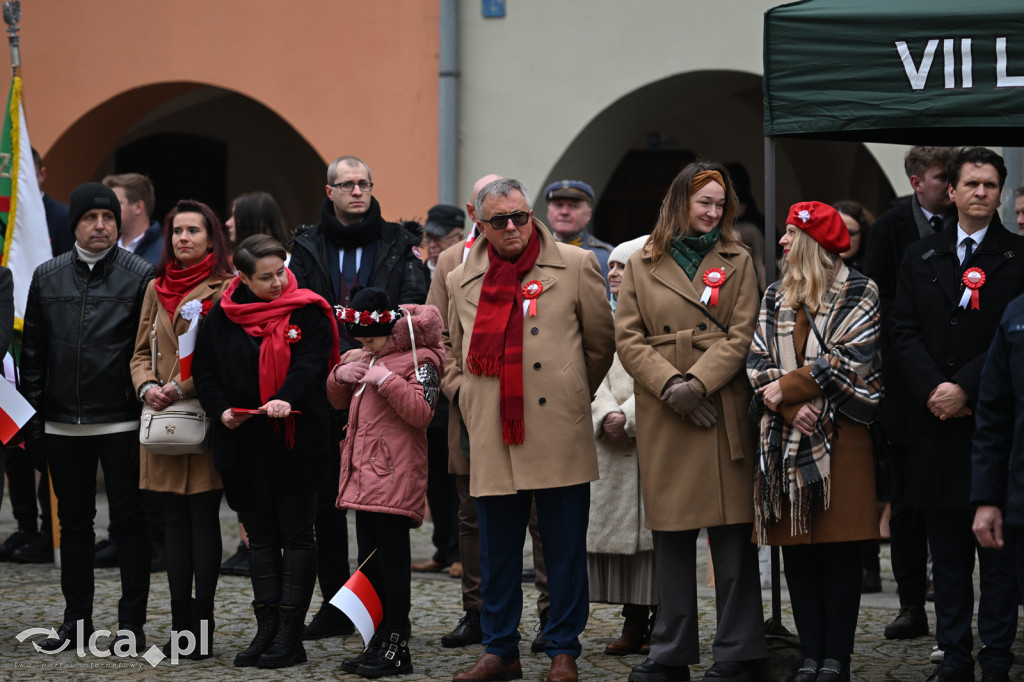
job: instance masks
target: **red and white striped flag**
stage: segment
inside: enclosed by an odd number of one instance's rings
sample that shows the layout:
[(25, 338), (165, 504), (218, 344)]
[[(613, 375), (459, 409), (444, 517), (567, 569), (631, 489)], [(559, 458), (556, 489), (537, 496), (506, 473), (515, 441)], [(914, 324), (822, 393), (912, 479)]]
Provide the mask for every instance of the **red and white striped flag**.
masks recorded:
[(36, 412), (10, 382), (0, 379), (0, 440), (6, 445), (14, 436), (29, 420)]
[(339, 609), (351, 620), (362, 636), (364, 641), (364, 646), (368, 645), (383, 616), (382, 604), (377, 594), (368, 579), (360, 570), (356, 570), (337, 594), (330, 599), (330, 603)]
[(189, 327), (186, 332), (178, 337), (178, 348), (181, 379), (183, 382), (191, 377), (191, 365), (197, 337), (199, 317), (198, 313), (191, 321)]

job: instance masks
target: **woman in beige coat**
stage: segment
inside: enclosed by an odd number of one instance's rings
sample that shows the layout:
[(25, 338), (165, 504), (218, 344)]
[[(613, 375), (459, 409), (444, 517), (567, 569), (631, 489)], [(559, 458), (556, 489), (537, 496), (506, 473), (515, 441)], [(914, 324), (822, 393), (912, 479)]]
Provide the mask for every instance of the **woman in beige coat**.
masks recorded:
[(651, 638), (649, 659), (634, 668), (629, 680), (689, 680), (689, 665), (699, 660), (696, 602), (696, 543), (700, 528), (707, 528), (713, 557), (719, 625), (712, 648), (715, 661), (704, 679), (722, 681), (754, 680), (753, 662), (766, 656), (756, 548), (751, 541), (753, 510), (751, 501), (754, 443), (752, 424), (746, 414), (751, 390), (742, 370), (753, 332), (758, 303), (757, 278), (747, 249), (737, 242), (731, 228), (737, 201), (727, 172), (719, 164), (698, 162), (685, 167), (674, 180), (664, 200), (656, 227), (645, 247), (628, 260), (616, 309), (616, 343), (620, 360), (635, 382), (637, 448), (647, 525), (653, 532), (660, 606)]
[[(623, 604), (622, 614), (625, 619), (620, 637), (606, 646), (604, 654), (619, 656), (639, 653), (648, 642), (657, 600), (651, 531), (645, 527), (636, 450), (636, 418), (633, 380), (626, 372), (616, 354), (592, 404), (593, 422), (600, 478), (591, 483), (591, 498), (587, 542), (587, 560), (591, 602)], [(609, 254), (607, 278), (613, 315), (615, 311), (626, 261), (646, 242), (648, 235), (617, 245)]]
[[(192, 378), (183, 379), (178, 356), (178, 336), (186, 332), (194, 318), (202, 318), (218, 299), (230, 279), (225, 240), (220, 222), (208, 205), (190, 200), (181, 200), (167, 216), (164, 228), (164, 248), (156, 278), (149, 284), (145, 294), (134, 356), (131, 363), (132, 378), (140, 399), (157, 410), (165, 410), (179, 400), (196, 397)], [(164, 514), (167, 576), (171, 595), (172, 629), (178, 633), (193, 631), (197, 646), (189, 658), (204, 658), (209, 655), (213, 624), (213, 606), (222, 550), (219, 519), (222, 485), (209, 450), (185, 455), (152, 454), (143, 448), (140, 458), (140, 488), (159, 493)], [(164, 648), (165, 655), (170, 655), (170, 641)], [(195, 579), (195, 600), (191, 597)]]

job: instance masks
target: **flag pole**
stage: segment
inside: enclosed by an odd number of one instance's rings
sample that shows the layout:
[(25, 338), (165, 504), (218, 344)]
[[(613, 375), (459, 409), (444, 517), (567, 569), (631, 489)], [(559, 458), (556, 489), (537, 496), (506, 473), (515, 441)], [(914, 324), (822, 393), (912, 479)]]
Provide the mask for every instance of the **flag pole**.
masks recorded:
[(20, 0), (11, 0), (3, 2), (3, 18), (7, 28), (8, 38), (11, 55), (12, 75), (20, 77), (21, 73), (20, 52), (20, 38), (18, 34), (20, 30), (19, 24), (21, 19), (21, 4)]

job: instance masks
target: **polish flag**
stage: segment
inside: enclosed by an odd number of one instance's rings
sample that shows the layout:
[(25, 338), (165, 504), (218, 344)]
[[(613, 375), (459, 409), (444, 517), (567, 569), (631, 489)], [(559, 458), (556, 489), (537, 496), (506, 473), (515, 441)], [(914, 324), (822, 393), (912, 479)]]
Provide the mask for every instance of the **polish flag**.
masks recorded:
[(349, 617), (364, 639), (364, 646), (367, 646), (383, 616), (382, 605), (380, 599), (367, 578), (360, 570), (356, 570), (337, 594), (329, 602)]
[(31, 406), (21, 395), (14, 386), (7, 381), (0, 380), (0, 440), (6, 445), (29, 420), (36, 413)]
[(192, 358), (195, 347), (200, 316), (196, 315), (191, 321), (189, 327), (186, 332), (178, 337), (179, 359), (181, 374), (181, 380), (184, 381), (191, 377), (191, 370)]

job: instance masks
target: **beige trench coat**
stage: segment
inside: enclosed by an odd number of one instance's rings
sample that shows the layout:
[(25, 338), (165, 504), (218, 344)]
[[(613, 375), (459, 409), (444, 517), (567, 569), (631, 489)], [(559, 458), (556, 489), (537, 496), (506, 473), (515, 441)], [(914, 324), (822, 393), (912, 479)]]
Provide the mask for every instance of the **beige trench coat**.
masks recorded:
[[(618, 299), (615, 321), (617, 348), (620, 360), (635, 382), (637, 447), (647, 526), (653, 530), (674, 531), (752, 522), (755, 426), (747, 414), (752, 391), (744, 370), (759, 308), (757, 281), (751, 258), (742, 246), (723, 246), (720, 242), (702, 259), (693, 283), (669, 254), (655, 266), (646, 248), (637, 251), (628, 261)], [(669, 379), (678, 376), (699, 378), (719, 416), (712, 428), (701, 428), (660, 401), (660, 396)], [(704, 289), (702, 277), (709, 268), (721, 268), (725, 274), (717, 306), (706, 307), (699, 300)], [(708, 312), (729, 330), (726, 335), (708, 316)]]
[(444, 324), (443, 337), (448, 353), (446, 357), (446, 367), (440, 382), (440, 388), (450, 402), (449, 408), (448, 439), (449, 452), (448, 469), (449, 473), (457, 475), (469, 475), (469, 460), (463, 456), (460, 444), (462, 417), (454, 397), (460, 388), (462, 379), (461, 372), (450, 352), (448, 315), (449, 305), (449, 294), (447, 288), (447, 276), (456, 267), (462, 263), (462, 257), (465, 247), (464, 242), (460, 241), (446, 249), (439, 255), (425, 304), (436, 306), (441, 313)]
[(556, 242), (542, 222), (534, 220), (534, 238), (540, 238), (540, 253), (521, 283), (538, 280), (544, 288), (537, 300), (536, 317), (524, 317), (523, 348), (525, 443), (511, 446), (503, 443), (499, 411), (499, 377), (476, 376), (464, 371), (484, 276), (489, 265), (486, 239), (478, 239), (465, 262), (448, 274), (450, 342), (456, 364), (463, 372), (458, 404), (469, 434), (471, 458), (470, 493), (474, 497), (512, 494), (520, 490), (563, 487), (589, 482), (599, 477), (592, 426), (591, 401), (611, 363), (614, 352), (613, 318), (605, 296), (605, 283), (593, 252)]
[[(195, 387), (192, 379), (181, 381), (177, 356), (178, 336), (186, 332), (190, 322), (181, 317), (181, 308), (191, 300), (216, 302), (230, 281), (211, 278), (203, 281), (184, 297), (177, 308), (172, 319), (160, 303), (155, 290), (155, 280), (148, 284), (144, 298), (134, 354), (130, 365), (133, 383), (137, 392), (145, 382), (156, 381), (162, 385), (173, 379), (178, 382), (187, 398), (195, 398)], [(222, 481), (212, 462), (212, 453), (208, 451), (186, 455), (165, 455), (149, 453), (142, 447), (140, 459), (140, 489), (189, 495), (223, 488)], [(156, 373), (153, 372), (151, 343), (154, 332), (157, 347)]]

